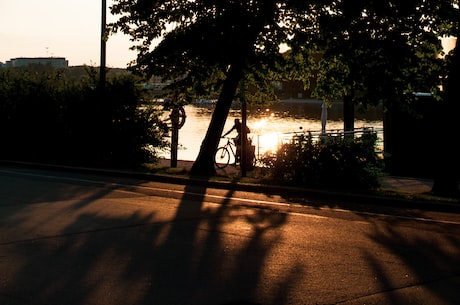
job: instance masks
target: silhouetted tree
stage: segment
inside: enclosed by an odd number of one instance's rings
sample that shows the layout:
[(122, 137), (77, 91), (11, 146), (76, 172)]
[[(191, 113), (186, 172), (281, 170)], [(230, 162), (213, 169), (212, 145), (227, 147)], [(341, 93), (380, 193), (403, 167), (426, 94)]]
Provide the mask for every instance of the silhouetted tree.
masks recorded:
[[(440, 126), (434, 126), (436, 138), (420, 144), (422, 150), (436, 151), (425, 161), (434, 165), (435, 184), (433, 190), (437, 194), (458, 194), (459, 163), (456, 150), (450, 145), (455, 137), (456, 126), (452, 125), (459, 110), (458, 96), (459, 72), (458, 52), (453, 52), (443, 60), (438, 56), (442, 53), (441, 37), (447, 35), (458, 37), (460, 16), (458, 8), (458, 1), (452, 0), (439, 1), (435, 3), (423, 0), (397, 1), (366, 1), (345, 0), (336, 2), (329, 10), (331, 12), (320, 17), (320, 25), (306, 35), (310, 36), (302, 40), (311, 42), (299, 45), (305, 55), (321, 53), (319, 60), (313, 61), (309, 68), (318, 71), (317, 85), (315, 94), (328, 100), (344, 99), (344, 130), (353, 130), (354, 107), (384, 102), (386, 112), (401, 112), (419, 116), (427, 115), (436, 119)], [(442, 110), (434, 114), (415, 113), (415, 91), (432, 92), (437, 99), (436, 108)], [(439, 90), (447, 73), (447, 78), (443, 85), (444, 93)], [(391, 128), (384, 119), (385, 132)], [(435, 149), (428, 149), (425, 145), (435, 146)]]
[[(349, 103), (376, 103), (380, 100), (390, 101), (401, 107), (408, 104), (403, 102), (418, 85), (435, 89), (439, 79), (439, 73), (432, 73), (435, 61), (434, 55), (439, 51), (439, 28), (443, 22), (446, 4), (450, 8), (457, 0), (445, 0), (440, 4), (424, 0), (384, 1), (351, 0), (331, 1), (278, 1), (274, 0), (228, 1), (181, 0), (159, 1), (140, 0), (136, 1), (117, 0), (110, 10), (121, 17), (111, 29), (131, 35), (139, 44), (134, 47), (138, 52), (137, 60), (130, 68), (148, 76), (160, 75), (169, 80), (175, 80), (174, 86), (184, 91), (204, 92), (212, 87), (220, 93), (210, 124), (191, 173), (206, 175), (214, 175), (213, 158), (232, 102), (242, 77), (249, 74), (261, 77), (255, 72), (274, 67), (284, 67), (283, 57), (279, 54), (279, 45), (284, 44), (291, 48), (290, 57), (298, 59), (302, 53), (304, 62), (309, 63), (309, 58), (316, 58), (319, 51), (323, 54), (319, 66), (299, 65), (303, 68), (296, 75), (304, 74), (304, 79), (311, 79), (311, 66), (327, 86), (319, 86), (319, 94), (326, 98), (334, 96), (348, 97)], [(352, 125), (347, 118), (346, 126)]]
[[(431, 14), (425, 0), (401, 1), (366, 1), (345, 0), (335, 2), (319, 19), (320, 23), (314, 30), (305, 33), (306, 37), (298, 40), (299, 53), (303, 53), (305, 58), (310, 58), (310, 69), (318, 71), (315, 95), (326, 100), (344, 100), (344, 130), (353, 130), (354, 106), (364, 107), (384, 101), (385, 104), (398, 103), (399, 107), (407, 106), (409, 101), (413, 99), (412, 93), (419, 90), (436, 91), (440, 83), (440, 60), (435, 56), (442, 51), (437, 29), (431, 25), (438, 16)], [(309, 54), (322, 54), (314, 58)], [(407, 99), (405, 104), (401, 99)]]
[[(269, 67), (275, 67), (274, 62), (283, 60), (278, 48), (281, 43), (288, 43), (294, 33), (298, 20), (309, 20), (311, 15), (315, 13), (320, 2), (323, 6), (325, 1), (312, 1), (308, 2), (264, 0), (252, 1), (192, 1), (181, 0), (169, 1), (134, 1), (122, 0), (115, 3), (111, 9), (113, 13), (122, 15), (114, 28), (130, 35), (135, 39), (142, 40), (140, 45), (136, 47), (138, 54), (137, 61), (131, 68), (149, 75), (160, 75), (167, 79), (176, 79), (175, 85), (185, 90), (192, 87), (196, 90), (207, 90), (203, 86), (211, 77), (216, 79), (212, 86), (222, 88), (207, 132), (196, 161), (192, 169), (192, 173), (203, 175), (213, 175), (215, 171), (213, 162), (216, 149), (232, 102), (242, 77), (252, 71), (260, 71), (251, 75), (253, 79), (261, 78), (260, 72)], [(163, 38), (156, 47), (151, 49), (155, 39)]]

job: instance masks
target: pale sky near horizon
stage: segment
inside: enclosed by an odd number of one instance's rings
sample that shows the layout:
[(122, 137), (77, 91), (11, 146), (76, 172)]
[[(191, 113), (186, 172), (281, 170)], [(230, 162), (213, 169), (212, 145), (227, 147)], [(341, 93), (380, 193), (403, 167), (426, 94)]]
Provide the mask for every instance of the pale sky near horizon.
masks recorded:
[[(65, 57), (69, 62), (69, 66), (84, 65), (99, 66), (100, 58), (101, 16), (102, 0), (0, 0), (0, 62), (5, 62), (11, 58), (26, 57)], [(128, 48), (133, 44), (126, 35), (119, 34), (110, 36), (106, 46), (106, 67), (126, 68), (129, 62), (136, 58), (136, 53)], [(116, 18), (110, 14), (109, 6), (113, 4), (111, 0), (107, 0), (107, 22), (113, 22)]]
[[(69, 62), (70, 66), (82, 65), (99, 66), (100, 58), (101, 12), (102, 0), (0, 0), (0, 62), (5, 62), (11, 58), (24, 57), (65, 57)], [(110, 36), (106, 46), (106, 67), (126, 68), (129, 62), (136, 58), (136, 53), (129, 49), (133, 44), (126, 35), (119, 34)], [(110, 14), (110, 6), (113, 0), (107, 0), (107, 22), (113, 22), (116, 18)]]

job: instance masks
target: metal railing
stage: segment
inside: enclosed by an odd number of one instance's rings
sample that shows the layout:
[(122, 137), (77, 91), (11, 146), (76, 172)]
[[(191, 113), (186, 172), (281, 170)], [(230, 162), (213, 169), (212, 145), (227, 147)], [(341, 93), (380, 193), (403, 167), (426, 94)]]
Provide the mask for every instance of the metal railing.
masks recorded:
[(322, 139), (326, 138), (343, 137), (347, 135), (353, 135), (355, 138), (363, 135), (364, 134), (373, 133), (377, 133), (376, 153), (381, 154), (383, 153), (383, 128), (365, 127), (359, 127), (361, 128), (356, 128), (352, 131), (345, 131), (342, 129), (334, 129), (326, 130), (325, 134), (321, 130), (307, 131), (293, 132), (283, 133), (277, 134), (276, 147), (264, 145), (264, 141), (261, 141), (261, 137), (265, 136), (256, 134), (252, 138), (252, 145), (254, 145), (256, 149), (256, 159), (260, 159), (262, 155), (269, 151), (276, 152), (280, 148), (282, 144), (289, 143), (294, 137), (303, 136), (311, 136), (313, 141), (316, 142)]

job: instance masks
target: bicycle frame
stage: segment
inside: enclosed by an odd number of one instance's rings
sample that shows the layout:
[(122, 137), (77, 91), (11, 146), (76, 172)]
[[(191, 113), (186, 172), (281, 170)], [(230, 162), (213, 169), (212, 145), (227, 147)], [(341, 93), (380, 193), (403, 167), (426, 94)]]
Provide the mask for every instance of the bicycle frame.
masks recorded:
[(236, 159), (236, 145), (233, 141), (233, 139), (229, 138), (227, 138), (227, 143), (223, 146), (230, 150), (234, 158)]
[(226, 137), (227, 141), (224, 145), (219, 147), (216, 151), (215, 155), (215, 159), (214, 161), (216, 166), (221, 169), (225, 168), (229, 164), (231, 160), (232, 161), (236, 162), (236, 155), (237, 151), (236, 144), (234, 143), (232, 138)]
[[(217, 168), (222, 169), (229, 165), (232, 160), (236, 166), (237, 159), (238, 147), (234, 142), (233, 138), (225, 137), (228, 141), (222, 146), (218, 147), (215, 153), (214, 159), (214, 163)], [(256, 159), (255, 161), (254, 151), (252, 151), (252, 160), (246, 159), (249, 163), (251, 167), (255, 166)]]

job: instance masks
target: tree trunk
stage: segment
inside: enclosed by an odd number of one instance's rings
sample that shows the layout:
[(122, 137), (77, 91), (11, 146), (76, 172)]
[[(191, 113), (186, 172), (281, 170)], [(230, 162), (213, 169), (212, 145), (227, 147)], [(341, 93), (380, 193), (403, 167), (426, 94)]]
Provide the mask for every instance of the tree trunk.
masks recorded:
[(434, 182), (432, 192), (438, 195), (445, 196), (460, 196), (459, 183), (460, 161), (455, 143), (458, 139), (457, 128), (457, 116), (460, 110), (458, 98), (460, 94), (459, 86), (460, 82), (460, 59), (459, 34), (457, 40), (451, 64), (449, 68), (448, 77), (444, 85), (444, 111), (439, 115), (443, 116), (445, 124), (439, 130), (439, 135), (437, 152), (436, 157), (436, 168), (434, 176)]
[(273, 20), (276, 10), (275, 1), (271, 0), (262, 2), (261, 14), (256, 16), (241, 16), (240, 24), (242, 29), (239, 42), (235, 46), (235, 52), (229, 51), (233, 53), (233, 62), (231, 65), (212, 116), (211, 121), (204, 139), (201, 145), (198, 156), (191, 169), (191, 174), (208, 177), (215, 175), (216, 171), (214, 165), (215, 155), (224, 126), (237, 88), (243, 76), (249, 58), (253, 57), (254, 47), (259, 34), (265, 25), (267, 20)]
[(349, 95), (345, 95), (343, 99), (344, 101), (343, 107), (344, 123), (344, 131), (346, 132), (350, 132), (354, 130), (354, 109), (353, 96), (354, 95), (350, 94)]
[(216, 174), (214, 162), (215, 153), (217, 149), (234, 96), (239, 83), (243, 75), (243, 63), (238, 63), (233, 65), (232, 64), (226, 79), (212, 115), (211, 121), (204, 139), (201, 145), (198, 156), (192, 167), (191, 172), (192, 175), (196, 175), (208, 177)]

